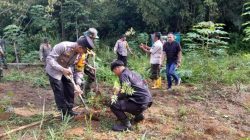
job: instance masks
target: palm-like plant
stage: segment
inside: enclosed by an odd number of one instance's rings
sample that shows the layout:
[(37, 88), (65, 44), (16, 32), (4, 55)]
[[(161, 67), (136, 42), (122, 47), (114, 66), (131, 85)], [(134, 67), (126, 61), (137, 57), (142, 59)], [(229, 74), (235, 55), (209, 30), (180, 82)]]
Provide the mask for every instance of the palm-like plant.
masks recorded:
[(249, 41), (250, 39), (250, 17), (249, 19), (250, 15), (250, 2), (248, 2), (244, 4), (244, 9), (243, 7), (244, 10), (242, 16), (246, 18), (248, 20), (246, 22), (242, 24), (242, 25), (244, 29), (243, 31), (245, 35), (243, 39), (243, 41)]

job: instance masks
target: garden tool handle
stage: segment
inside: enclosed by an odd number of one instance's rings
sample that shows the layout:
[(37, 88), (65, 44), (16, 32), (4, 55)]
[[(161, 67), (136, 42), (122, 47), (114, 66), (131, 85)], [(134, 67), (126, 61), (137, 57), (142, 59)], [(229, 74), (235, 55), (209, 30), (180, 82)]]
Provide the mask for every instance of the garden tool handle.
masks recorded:
[[(76, 85), (72, 76), (64, 76), (68, 79), (73, 83), (74, 89), (76, 89)], [(81, 94), (79, 94), (79, 98), (80, 98), (83, 104), (87, 110), (89, 109), (84, 100)]]

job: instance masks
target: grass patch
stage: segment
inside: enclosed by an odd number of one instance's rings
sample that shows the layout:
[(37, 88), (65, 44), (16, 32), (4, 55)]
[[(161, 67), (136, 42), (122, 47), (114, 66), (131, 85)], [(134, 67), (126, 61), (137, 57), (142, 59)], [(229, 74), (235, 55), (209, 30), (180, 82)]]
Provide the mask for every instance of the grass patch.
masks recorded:
[(15, 69), (10, 69), (8, 73), (4, 76), (2, 80), (5, 82), (26, 82), (30, 84), (34, 87), (41, 87), (45, 88), (49, 86), (49, 82), (48, 77), (47, 77), (43, 68), (36, 68), (28, 71), (22, 70), (19, 71)]

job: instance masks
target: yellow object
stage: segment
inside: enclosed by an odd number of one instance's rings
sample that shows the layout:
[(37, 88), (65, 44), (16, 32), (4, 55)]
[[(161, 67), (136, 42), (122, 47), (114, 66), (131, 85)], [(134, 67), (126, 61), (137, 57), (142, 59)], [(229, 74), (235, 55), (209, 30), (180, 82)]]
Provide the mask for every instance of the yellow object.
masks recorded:
[(157, 86), (158, 88), (162, 88), (162, 78), (160, 76), (157, 80)]
[(81, 72), (83, 71), (85, 65), (85, 61), (87, 54), (84, 54), (83, 52), (82, 57), (81, 55), (78, 61), (75, 66), (76, 71)]
[(162, 88), (162, 86), (161, 77), (157, 78), (159, 79), (153, 81), (153, 85), (152, 89), (157, 89)]

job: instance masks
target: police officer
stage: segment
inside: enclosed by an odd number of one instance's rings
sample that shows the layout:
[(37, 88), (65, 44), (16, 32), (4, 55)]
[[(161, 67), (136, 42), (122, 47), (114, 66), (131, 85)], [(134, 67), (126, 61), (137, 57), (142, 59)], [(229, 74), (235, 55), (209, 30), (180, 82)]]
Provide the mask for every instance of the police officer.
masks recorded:
[(48, 39), (46, 38), (44, 38), (43, 43), (41, 43), (39, 52), (40, 60), (41, 61), (45, 63), (45, 65), (46, 65), (45, 61), (46, 62), (47, 55), (48, 56), (52, 49), (50, 44), (49, 43)]
[(78, 42), (67, 42), (69, 41), (62, 42), (54, 46), (54, 47), (51, 52), (48, 56), (46, 60), (47, 65), (46, 66), (46, 72), (48, 73), (50, 84), (54, 93), (55, 99), (56, 104), (58, 109), (62, 112), (63, 116), (68, 115), (73, 116), (78, 114), (72, 110), (74, 102), (74, 90), (77, 94), (81, 94), (80, 88), (78, 85), (77, 89), (74, 89), (74, 87), (70, 80), (66, 77), (72, 75), (72, 72), (69, 67), (73, 65), (75, 61), (75, 60), (79, 54), (86, 53), (88, 49), (93, 49), (94, 45), (92, 39), (88, 38), (90, 37), (84, 37), (86, 38), (81, 38), (76, 41)]

